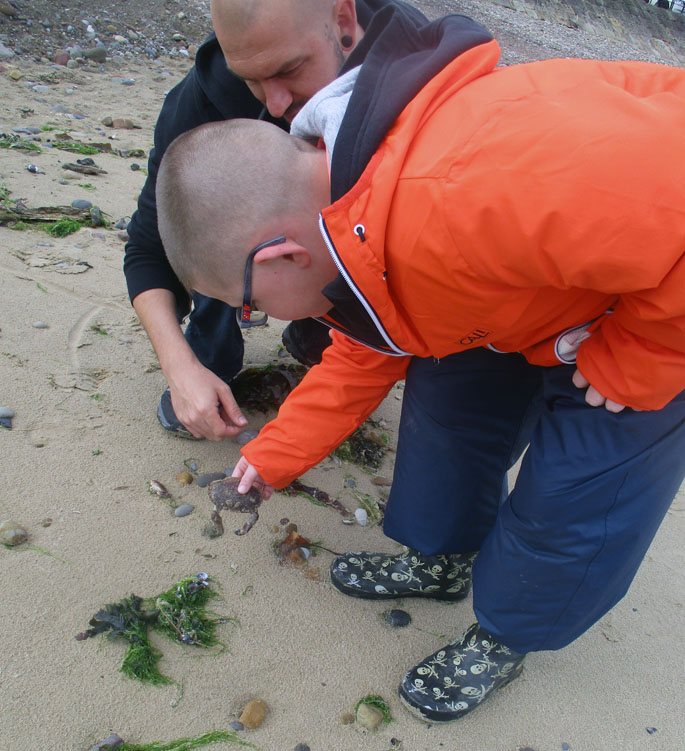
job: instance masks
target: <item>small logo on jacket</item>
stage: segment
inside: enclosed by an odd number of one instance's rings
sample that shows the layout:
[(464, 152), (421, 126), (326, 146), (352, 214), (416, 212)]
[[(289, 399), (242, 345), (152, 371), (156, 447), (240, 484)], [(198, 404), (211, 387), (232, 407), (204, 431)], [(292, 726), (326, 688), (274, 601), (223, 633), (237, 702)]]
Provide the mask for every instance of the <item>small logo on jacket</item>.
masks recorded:
[(477, 328), (473, 330), (470, 334), (466, 335), (459, 340), (459, 343), (463, 346), (468, 346), (476, 343), (480, 340), (488, 336), (492, 332)]

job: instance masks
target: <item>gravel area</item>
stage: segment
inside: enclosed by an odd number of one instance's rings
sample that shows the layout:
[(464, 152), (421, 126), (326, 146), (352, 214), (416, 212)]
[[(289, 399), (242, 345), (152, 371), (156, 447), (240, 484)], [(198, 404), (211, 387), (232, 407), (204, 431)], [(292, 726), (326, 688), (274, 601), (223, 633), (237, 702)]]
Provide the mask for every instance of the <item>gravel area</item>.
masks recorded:
[[(77, 45), (85, 49), (100, 42), (106, 46), (109, 60), (126, 60), (133, 56), (172, 56), (184, 54), (202, 41), (211, 28), (208, 0), (120, 0), (115, 3), (98, 0), (71, 0), (68, 8), (53, 0), (0, 0), (0, 43), (19, 55), (52, 59), (58, 51)], [(586, 57), (608, 59), (642, 59), (654, 62), (671, 62), (654, 49), (648, 31), (631, 25), (631, 42), (607, 33), (590, 33), (558, 21), (542, 20), (535, 17), (535, 3), (515, 2), (519, 9), (475, 0), (413, 0), (431, 19), (447, 13), (464, 13), (479, 21), (494, 33), (503, 48), (503, 63), (513, 63), (552, 57)], [(629, 3), (641, 0), (623, 0)], [(616, 12), (622, 7), (617, 3)]]

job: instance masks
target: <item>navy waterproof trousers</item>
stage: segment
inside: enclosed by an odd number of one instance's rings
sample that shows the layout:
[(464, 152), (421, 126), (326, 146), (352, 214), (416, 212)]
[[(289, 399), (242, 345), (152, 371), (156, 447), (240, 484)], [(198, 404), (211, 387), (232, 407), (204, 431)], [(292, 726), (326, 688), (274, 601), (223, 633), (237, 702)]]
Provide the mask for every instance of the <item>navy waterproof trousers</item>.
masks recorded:
[[(585, 392), (572, 386), (573, 365), (548, 368), (530, 365), (522, 356), (477, 349), (439, 360), (414, 358), (407, 373), (393, 485), (384, 525), (386, 535), (425, 554), (480, 551), (473, 570), (474, 609), (481, 626), (518, 653), (561, 648), (577, 638), (624, 596), (685, 475), (685, 391), (660, 411), (623, 411), (617, 414), (584, 403)], [(529, 443), (514, 489), (508, 494), (505, 475)]]

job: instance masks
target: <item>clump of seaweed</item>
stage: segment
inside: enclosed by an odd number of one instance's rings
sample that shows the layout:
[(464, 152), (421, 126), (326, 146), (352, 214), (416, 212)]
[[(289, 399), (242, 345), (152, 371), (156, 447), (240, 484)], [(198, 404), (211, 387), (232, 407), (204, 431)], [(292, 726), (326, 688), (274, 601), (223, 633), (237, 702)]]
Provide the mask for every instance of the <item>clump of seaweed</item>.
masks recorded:
[(356, 464), (366, 471), (373, 472), (378, 470), (388, 450), (389, 439), (387, 434), (378, 432), (379, 423), (370, 418), (355, 431), (334, 451), (334, 455), (340, 460)]
[(157, 596), (154, 603), (160, 614), (152, 625), (154, 629), (182, 643), (205, 647), (209, 647), (221, 644), (216, 635), (216, 628), (223, 619), (218, 619), (209, 614), (206, 607), (208, 601), (218, 596), (209, 586), (209, 578), (207, 574), (201, 573), (195, 576), (182, 579), (176, 586)]
[(356, 704), (354, 709), (356, 714), (357, 709), (363, 704), (371, 706), (377, 709), (383, 716), (383, 722), (387, 724), (393, 720), (388, 703), (379, 695), (367, 695), (359, 700)]
[(107, 632), (108, 639), (121, 637), (129, 642), (129, 647), (120, 670), (126, 676), (151, 685), (160, 685), (174, 683), (171, 679), (161, 673), (157, 665), (163, 654), (150, 643), (149, 632), (151, 628), (182, 644), (200, 646), (207, 648), (217, 645), (224, 646), (215, 635), (218, 624), (236, 620), (231, 618), (221, 618), (206, 610), (208, 600), (218, 595), (210, 587), (210, 578), (205, 572), (180, 580), (176, 586), (154, 598), (144, 599), (133, 594), (117, 603), (111, 603), (98, 610), (90, 620), (90, 628), (76, 636), (77, 641)]
[(241, 407), (250, 411), (258, 411), (265, 413), (280, 406), (288, 395), (302, 379), (307, 370), (304, 366), (297, 364), (270, 364), (262, 368), (248, 368), (241, 372), (231, 383), (231, 389), (236, 400)]

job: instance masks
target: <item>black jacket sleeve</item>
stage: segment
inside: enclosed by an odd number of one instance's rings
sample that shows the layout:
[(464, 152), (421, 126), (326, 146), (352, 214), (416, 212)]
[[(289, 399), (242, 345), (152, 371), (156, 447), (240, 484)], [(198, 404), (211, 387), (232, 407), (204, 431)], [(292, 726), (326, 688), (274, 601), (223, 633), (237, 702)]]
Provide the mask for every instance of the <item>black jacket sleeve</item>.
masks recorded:
[(264, 108), (251, 94), (245, 84), (229, 72), (218, 44), (213, 34), (200, 48), (194, 66), (180, 83), (171, 90), (167, 96), (155, 126), (154, 145), (148, 159), (148, 176), (139, 198), (137, 208), (128, 227), (129, 239), (125, 249), (124, 270), (131, 302), (140, 293), (148, 289), (161, 288), (171, 290), (177, 298), (179, 317), (188, 312), (189, 300), (186, 292), (168, 263), (158, 231), (155, 192), (158, 169), (166, 149), (178, 135), (204, 123), (240, 117), (257, 119)]

